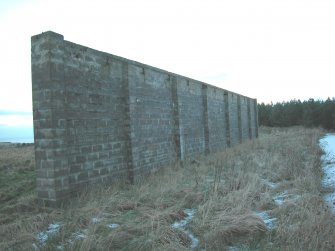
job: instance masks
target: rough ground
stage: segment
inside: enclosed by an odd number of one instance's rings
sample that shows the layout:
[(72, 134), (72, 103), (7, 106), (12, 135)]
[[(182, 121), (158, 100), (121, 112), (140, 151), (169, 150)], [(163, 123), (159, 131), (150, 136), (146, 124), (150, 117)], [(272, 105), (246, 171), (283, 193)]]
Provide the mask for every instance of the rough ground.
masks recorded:
[[(322, 152), (319, 146), (319, 139), (323, 134), (322, 130), (296, 127), (285, 129), (261, 128), (259, 138), (221, 153), (195, 159), (159, 170), (135, 185), (116, 184), (110, 187), (102, 187), (87, 192), (72, 200), (65, 209), (42, 209), (37, 207), (34, 190), (35, 181), (33, 146), (0, 145), (0, 250), (188, 250), (192, 247), (196, 250), (335, 250), (334, 218), (323, 201), (321, 184), (322, 174), (320, 159)], [(190, 234), (199, 241), (196, 245)], [(192, 211), (192, 217), (187, 213)]]

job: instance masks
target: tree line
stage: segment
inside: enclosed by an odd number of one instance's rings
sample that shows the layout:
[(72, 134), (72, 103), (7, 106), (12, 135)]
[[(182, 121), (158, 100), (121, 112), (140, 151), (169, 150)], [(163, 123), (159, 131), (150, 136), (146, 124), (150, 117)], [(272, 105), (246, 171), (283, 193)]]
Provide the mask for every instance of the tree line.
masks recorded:
[(322, 127), (328, 130), (335, 130), (335, 98), (329, 99), (323, 101), (319, 100), (309, 99), (308, 101), (292, 100), (288, 102), (285, 102), (273, 104), (263, 104), (265, 103), (258, 104), (258, 111), (259, 121), (260, 125), (275, 127), (276, 126), (280, 127), (284, 127), (300, 125), (307, 127)]

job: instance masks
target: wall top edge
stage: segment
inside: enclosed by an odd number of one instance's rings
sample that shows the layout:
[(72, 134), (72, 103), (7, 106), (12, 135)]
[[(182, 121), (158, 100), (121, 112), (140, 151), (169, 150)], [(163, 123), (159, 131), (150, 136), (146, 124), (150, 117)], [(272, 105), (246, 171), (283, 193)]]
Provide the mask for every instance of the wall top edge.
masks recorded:
[(39, 34), (32, 36), (31, 39), (33, 41), (37, 40), (41, 38), (51, 38), (59, 40), (64, 40), (64, 36), (61, 34), (51, 31), (45, 31), (47, 32), (43, 32)]
[(237, 95), (241, 97), (246, 98), (253, 100), (257, 103), (257, 98), (252, 98), (238, 93), (221, 88), (214, 85), (210, 84), (188, 77), (159, 68), (143, 63), (129, 59), (109, 53), (78, 44), (70, 41), (64, 40), (64, 36), (61, 34), (51, 31), (47, 31), (36, 35), (33, 35), (31, 38), (32, 43), (42, 38), (48, 38), (57, 40), (61, 40), (74, 46), (81, 47), (82, 49), (89, 50), (95, 53), (104, 54), (105, 54), (112, 59), (116, 59), (120, 61), (129, 63), (135, 66), (143, 67), (148, 68), (152, 70), (164, 73), (168, 75), (186, 79), (186, 80), (194, 82), (198, 84), (205, 85), (209, 87), (223, 91), (225, 91), (231, 94)]

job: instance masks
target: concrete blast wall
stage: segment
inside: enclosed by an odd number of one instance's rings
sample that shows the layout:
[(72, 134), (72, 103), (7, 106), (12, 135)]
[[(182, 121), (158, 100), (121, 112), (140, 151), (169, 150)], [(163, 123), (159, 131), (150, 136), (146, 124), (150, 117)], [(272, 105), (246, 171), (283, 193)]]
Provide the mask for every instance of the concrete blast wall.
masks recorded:
[(111, 183), (117, 179), (126, 179), (132, 182), (139, 175), (180, 160), (196, 157), (202, 154), (219, 151), (258, 136), (257, 101), (192, 79), (146, 65), (65, 41), (62, 35), (50, 31), (32, 37), (32, 78), (35, 151), (37, 174), (37, 186), (39, 202), (44, 205), (57, 206), (88, 185), (96, 183)]

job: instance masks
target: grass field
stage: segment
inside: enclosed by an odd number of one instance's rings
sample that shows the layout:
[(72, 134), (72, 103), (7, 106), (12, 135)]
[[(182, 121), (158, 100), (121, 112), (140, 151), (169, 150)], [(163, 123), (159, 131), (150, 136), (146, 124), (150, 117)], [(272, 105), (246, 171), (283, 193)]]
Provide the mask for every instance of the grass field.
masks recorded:
[[(307, 129), (297, 127), (284, 129), (261, 128), (259, 138), (219, 153), (181, 163), (159, 170), (135, 185), (116, 184), (110, 187), (100, 187), (84, 193), (70, 202), (66, 209), (39, 209), (36, 204), (33, 146), (0, 145), (0, 250), (189, 250), (194, 241), (190, 236), (197, 239), (195, 250), (335, 250), (334, 218), (322, 200), (320, 157), (322, 153), (318, 141), (324, 132), (318, 129)], [(174, 227), (176, 222), (182, 222), (182, 228)], [(188, 214), (191, 210), (194, 215), (192, 219)]]

